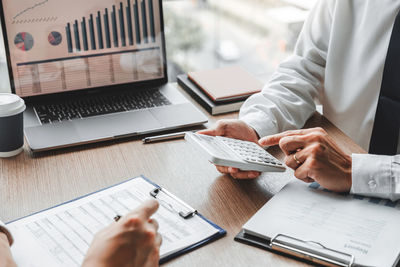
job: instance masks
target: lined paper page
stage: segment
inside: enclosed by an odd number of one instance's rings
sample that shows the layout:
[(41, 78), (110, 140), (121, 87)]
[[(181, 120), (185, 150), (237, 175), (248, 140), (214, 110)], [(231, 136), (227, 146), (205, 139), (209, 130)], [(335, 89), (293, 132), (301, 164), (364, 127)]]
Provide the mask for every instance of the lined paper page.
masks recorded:
[[(89, 247), (95, 233), (112, 223), (114, 216), (118, 214), (123, 215), (134, 209), (144, 201), (152, 197), (148, 194), (156, 187), (140, 177), (119, 185), (78, 200), (68, 203), (6, 225), (14, 236), (16, 241), (12, 249), (13, 254), (18, 266), (80, 266)], [(163, 237), (163, 241), (160, 251), (160, 256), (164, 257), (207, 238), (219, 231), (198, 216), (185, 220), (176, 213), (180, 209), (178, 201), (172, 204), (177, 206), (172, 208), (160, 200), (160, 207), (156, 214), (152, 217), (158, 221), (160, 226), (159, 231)]]
[(283, 234), (303, 240), (317, 242), (328, 248), (354, 255), (356, 263), (363, 266), (390, 266), (397, 261), (400, 251), (400, 211), (392, 205), (388, 205), (388, 200), (380, 200), (350, 195), (337, 194), (323, 188), (316, 184), (309, 185), (297, 180), (287, 185), (252, 217), (243, 227), (245, 232), (265, 238), (272, 238), (279, 234)]

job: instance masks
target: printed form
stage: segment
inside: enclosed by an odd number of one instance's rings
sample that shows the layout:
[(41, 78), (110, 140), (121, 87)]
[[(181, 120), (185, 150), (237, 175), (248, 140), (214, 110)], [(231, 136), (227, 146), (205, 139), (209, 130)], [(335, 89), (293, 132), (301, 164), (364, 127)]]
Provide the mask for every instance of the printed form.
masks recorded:
[[(40, 266), (80, 266), (95, 234), (100, 230), (113, 222), (116, 215), (124, 215), (137, 207), (144, 201), (151, 198), (150, 193), (156, 187), (141, 177), (129, 181), (93, 194), (16, 221), (7, 225), (16, 240), (11, 250), (18, 266), (29, 266), (33, 267)], [(184, 208), (179, 200), (171, 203), (171, 199), (163, 200), (160, 194), (160, 208), (152, 218), (157, 220), (160, 226), (159, 231), (163, 238), (163, 242), (160, 251), (160, 258), (165, 257), (177, 251), (197, 243), (214, 235), (218, 230), (197, 215), (187, 219), (182, 218), (178, 213), (178, 209)]]
[(356, 266), (391, 266), (397, 262), (400, 254), (400, 208), (398, 204), (387, 200), (350, 195), (337, 194), (323, 188), (316, 184), (307, 185), (300, 181), (293, 181), (287, 185), (248, 221), (243, 227), (246, 233), (270, 239), (280, 234), (305, 241), (316, 242), (328, 248), (355, 256)]

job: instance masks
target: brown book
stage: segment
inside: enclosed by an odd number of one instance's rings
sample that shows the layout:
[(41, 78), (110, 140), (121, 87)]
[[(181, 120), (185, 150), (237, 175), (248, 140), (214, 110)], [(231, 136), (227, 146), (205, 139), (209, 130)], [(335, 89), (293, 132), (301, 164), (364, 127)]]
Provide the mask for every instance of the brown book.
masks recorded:
[(253, 94), (261, 91), (263, 84), (255, 77), (240, 66), (231, 66), (223, 68), (210, 70), (205, 70), (193, 72), (189, 72), (188, 75), (189, 79), (194, 83), (212, 100), (217, 103), (220, 102), (236, 101), (242, 100)]

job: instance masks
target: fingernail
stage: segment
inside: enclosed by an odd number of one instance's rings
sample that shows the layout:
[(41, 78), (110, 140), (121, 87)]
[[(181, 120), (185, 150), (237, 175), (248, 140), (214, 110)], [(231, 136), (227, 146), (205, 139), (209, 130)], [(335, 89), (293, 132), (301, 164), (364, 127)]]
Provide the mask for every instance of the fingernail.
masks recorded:
[(258, 174), (256, 173), (250, 173), (249, 176), (249, 178), (254, 178), (258, 177)]
[(233, 167), (229, 167), (229, 172), (232, 173), (238, 173), (239, 170), (238, 169)]

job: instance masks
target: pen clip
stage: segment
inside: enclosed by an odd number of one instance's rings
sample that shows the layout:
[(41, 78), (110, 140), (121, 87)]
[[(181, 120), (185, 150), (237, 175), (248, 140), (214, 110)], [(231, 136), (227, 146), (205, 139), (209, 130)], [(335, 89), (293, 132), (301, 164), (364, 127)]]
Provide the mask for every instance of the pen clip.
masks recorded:
[[(173, 211), (179, 214), (182, 218), (187, 219), (191, 218), (192, 217), (197, 214), (197, 210), (194, 209), (190, 207), (185, 203), (180, 200), (175, 196), (170, 193), (166, 190), (161, 188), (161, 186), (150, 191), (150, 195), (161, 202), (159, 203), (168, 209)], [(188, 209), (185, 211), (175, 209), (174, 205), (159, 197), (160, 193), (162, 193), (173, 200)]]
[(321, 264), (327, 266), (333, 266), (350, 267), (354, 266), (355, 259), (354, 255), (353, 255), (336, 250), (328, 248), (317, 242), (311, 241), (307, 241), (292, 237), (287, 235), (282, 234), (278, 234), (270, 240), (270, 247), (275, 250), (308, 260), (318, 264)]

